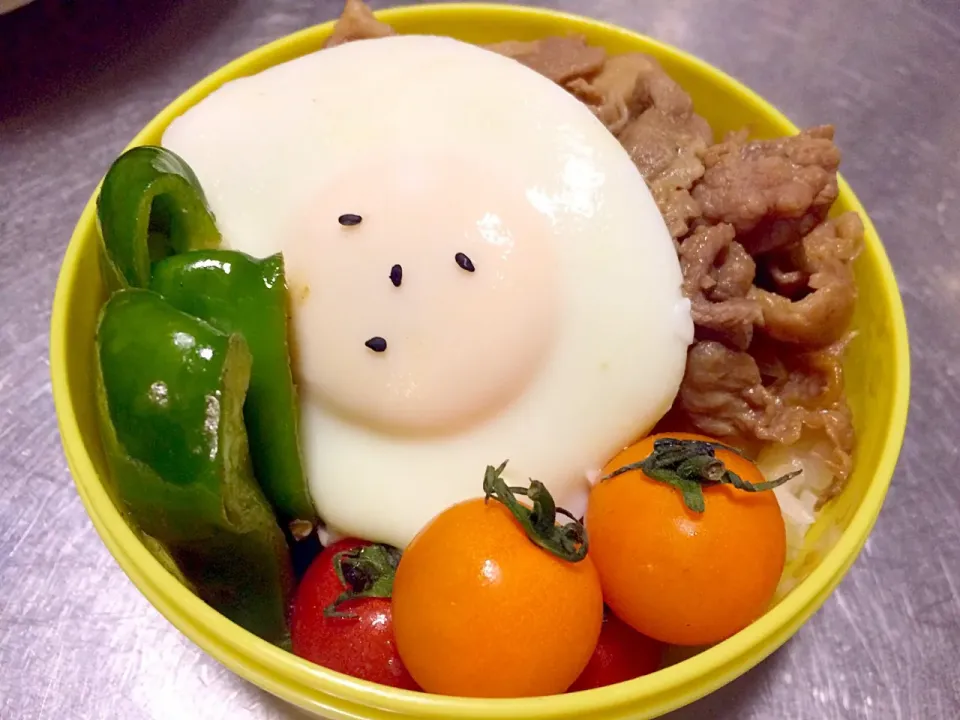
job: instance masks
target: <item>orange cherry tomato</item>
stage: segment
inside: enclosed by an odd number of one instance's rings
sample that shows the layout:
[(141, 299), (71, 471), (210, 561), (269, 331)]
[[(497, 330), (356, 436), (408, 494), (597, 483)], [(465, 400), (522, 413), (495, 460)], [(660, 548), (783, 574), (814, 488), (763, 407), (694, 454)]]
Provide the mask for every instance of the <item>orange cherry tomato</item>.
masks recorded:
[(400, 561), (393, 587), (393, 619), (397, 648), (405, 666), (423, 690), (434, 693), (470, 697), (525, 697), (563, 693), (577, 678), (592, 656), (601, 630), (603, 603), (599, 579), (589, 556), (575, 562), (564, 560), (533, 543), (511, 511), (498, 500), (479, 498), (452, 506), (429, 522), (407, 547)]
[[(768, 608), (785, 565), (785, 527), (776, 497), (771, 491), (747, 492), (729, 484), (709, 483), (702, 485), (703, 512), (690, 510), (681, 490), (635, 469), (598, 482), (591, 491), (586, 517), (591, 556), (600, 576), (605, 600), (614, 613), (640, 633), (674, 645), (703, 645), (718, 642), (746, 627)], [(709, 437), (679, 433), (650, 436), (621, 452), (604, 467), (603, 476), (652, 456), (655, 440), (667, 438), (713, 442)], [(743, 480), (754, 485), (765, 483), (762, 475), (752, 462), (732, 452), (717, 448), (715, 457)]]

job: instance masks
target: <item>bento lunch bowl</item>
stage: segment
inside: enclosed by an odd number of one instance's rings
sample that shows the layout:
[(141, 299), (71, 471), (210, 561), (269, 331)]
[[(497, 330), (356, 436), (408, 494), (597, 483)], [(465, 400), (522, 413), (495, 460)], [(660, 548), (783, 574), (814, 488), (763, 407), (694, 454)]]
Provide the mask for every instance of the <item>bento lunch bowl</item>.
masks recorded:
[[(402, 718), (635, 720), (657, 716), (702, 697), (753, 667), (788, 639), (819, 608), (853, 563), (875, 522), (894, 471), (905, 428), (909, 394), (909, 355), (905, 318), (893, 271), (875, 230), (853, 192), (842, 179), (834, 212), (857, 211), (864, 220), (867, 244), (855, 267), (860, 295), (854, 322), (856, 332), (846, 359), (848, 393), (858, 435), (856, 469), (842, 495), (829, 503), (808, 535), (804, 553), (786, 569), (800, 582), (761, 618), (730, 639), (653, 674), (610, 687), (567, 695), (510, 700), (466, 699), (397, 690), (348, 677), (307, 662), (260, 639), (220, 615), (186, 589), (149, 550), (112, 501), (103, 477), (107, 472), (99, 438), (93, 387), (93, 342), (97, 313), (105, 297), (97, 260), (96, 194), (90, 199), (74, 231), (63, 262), (53, 306), (50, 355), (53, 392), (65, 454), (82, 501), (105, 545), (140, 591), (178, 629), (227, 668), (269, 692), (322, 718), (388, 720)], [(480, 4), (447, 4), (397, 8), (377, 14), (401, 33), (446, 35), (472, 42), (538, 38), (547, 35), (578, 33), (612, 53), (639, 51), (652, 54), (693, 97), (697, 108), (719, 135), (749, 124), (758, 136), (793, 134), (797, 129), (770, 104), (728, 76), (688, 54), (638, 34), (602, 22), (544, 9)], [(319, 49), (333, 27), (332, 21), (277, 40), (228, 64), (185, 92), (151, 121), (130, 145), (159, 144), (166, 125), (224, 83)]]

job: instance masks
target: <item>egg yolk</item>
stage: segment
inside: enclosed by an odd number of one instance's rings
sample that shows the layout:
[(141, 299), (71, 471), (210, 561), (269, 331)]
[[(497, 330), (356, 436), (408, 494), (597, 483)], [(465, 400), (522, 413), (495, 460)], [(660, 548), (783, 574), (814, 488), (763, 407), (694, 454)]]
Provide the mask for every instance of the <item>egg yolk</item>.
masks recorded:
[(403, 153), (391, 149), (368, 154), (371, 160), (333, 170), (326, 185), (316, 190), (287, 236), (284, 251), (292, 308), (295, 371), (302, 391), (362, 425), (397, 434), (456, 432), (508, 406), (536, 376), (554, 341), (560, 310), (557, 257), (550, 240), (550, 220), (529, 201), (535, 191), (512, 179), (510, 169), (457, 152)]

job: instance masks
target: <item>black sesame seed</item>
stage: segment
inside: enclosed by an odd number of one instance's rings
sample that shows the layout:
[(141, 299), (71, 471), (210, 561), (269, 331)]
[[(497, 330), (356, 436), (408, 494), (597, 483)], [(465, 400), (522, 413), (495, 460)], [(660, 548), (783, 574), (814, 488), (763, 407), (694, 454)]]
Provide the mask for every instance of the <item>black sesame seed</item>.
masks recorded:
[(387, 343), (385, 339), (376, 335), (365, 342), (365, 346), (374, 351), (380, 353), (385, 351), (387, 347)]
[(359, 225), (362, 221), (362, 216), (355, 214), (344, 214), (338, 217), (338, 221), (341, 225), (348, 226), (352, 226)]
[(396, 264), (392, 266), (389, 277), (392, 283), (395, 287), (400, 287), (402, 280), (402, 268), (400, 264)]
[(460, 268), (468, 272), (474, 272), (475, 268), (472, 262), (468, 256), (461, 252), (455, 254), (455, 261)]

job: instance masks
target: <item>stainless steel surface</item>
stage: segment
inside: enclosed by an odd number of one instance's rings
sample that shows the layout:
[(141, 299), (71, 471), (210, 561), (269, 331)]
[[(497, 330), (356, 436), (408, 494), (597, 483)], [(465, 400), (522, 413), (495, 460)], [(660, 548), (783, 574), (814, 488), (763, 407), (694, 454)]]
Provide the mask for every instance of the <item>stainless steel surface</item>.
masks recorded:
[[(843, 170), (876, 222), (897, 270), (911, 326), (915, 382), (910, 426), (898, 471), (878, 524), (857, 564), (824, 607), (786, 646), (755, 670), (710, 697), (674, 715), (674, 719), (858, 718), (951, 719), (960, 717), (960, 496), (957, 439), (960, 425), (960, 17), (958, 0), (807, 0), (802, 3), (771, 0), (596, 0), (553, 4), (640, 30), (691, 51), (742, 79), (800, 123), (834, 122), (845, 157)], [(180, 91), (225, 62), (263, 43), (337, 14), (339, 0), (155, 0), (149, 3), (39, 1), (0, 19), (0, 717), (4, 720), (148, 718), (260, 720), (295, 716), (283, 704), (233, 676), (175, 631), (134, 589), (97, 538), (73, 488), (59, 444), (47, 373), (48, 323), (56, 275), (71, 229), (102, 172), (135, 132)]]

